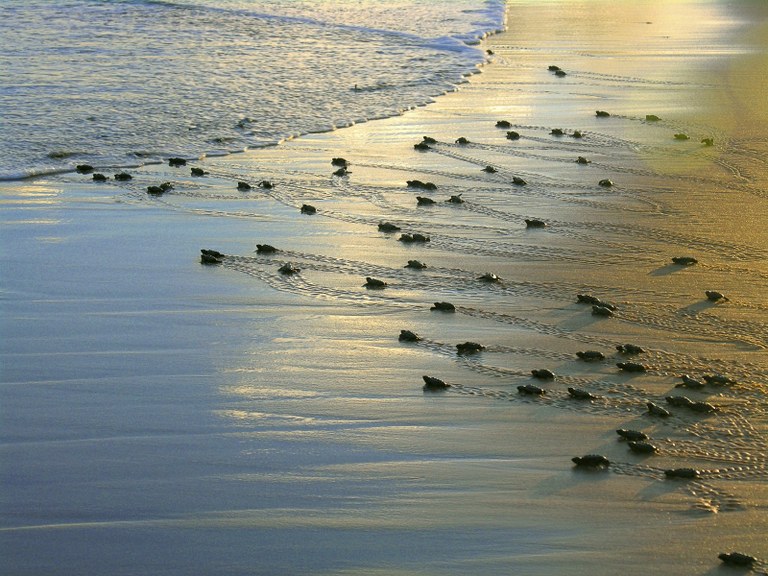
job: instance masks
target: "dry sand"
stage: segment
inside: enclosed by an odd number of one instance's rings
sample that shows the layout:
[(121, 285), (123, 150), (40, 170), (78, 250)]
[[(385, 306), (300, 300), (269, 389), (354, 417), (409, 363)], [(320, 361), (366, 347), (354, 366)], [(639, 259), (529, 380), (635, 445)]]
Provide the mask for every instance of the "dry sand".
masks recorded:
[[(764, 5), (708, 2), (509, 2), (509, 30), (486, 40), (490, 61), (458, 91), (402, 116), (290, 141), (274, 148), (193, 162), (211, 173), (194, 179), (187, 168), (151, 166), (134, 169), (131, 183), (99, 185), (75, 174), (3, 185), (3, 489), (0, 537), (8, 573), (21, 574), (720, 574), (719, 553), (736, 550), (768, 560), (766, 458), (768, 190), (765, 87), (766, 37)], [(653, 456), (634, 454), (613, 430), (643, 429), (659, 449)], [(697, 377), (727, 373), (736, 383), (697, 390), (676, 387), (683, 373)], [(613, 318), (597, 317), (575, 297), (589, 293), (618, 306)], [(570, 458), (596, 452), (612, 460), (606, 470), (575, 470)], [(715, 405), (714, 415), (666, 404), (671, 394)], [(422, 392), (422, 374), (441, 378), (452, 386), (443, 393)], [(665, 480), (664, 470), (682, 467), (703, 471), (695, 480)], [(220, 265), (200, 265), (200, 247), (226, 253)], [(480, 354), (459, 356), (454, 345), (469, 340), (487, 346)], [(623, 360), (643, 363), (648, 372), (628, 375), (615, 366)], [(145, 186), (172, 180), (173, 191), (150, 198)], [(349, 175), (333, 177), (332, 157), (348, 159)], [(606, 360), (586, 363), (575, 355), (584, 350), (601, 350)], [(667, 420), (647, 414), (647, 400), (671, 410)], [(430, 243), (403, 244), (400, 233), (428, 234)], [(517, 388), (530, 383), (547, 389), (543, 396), (522, 396)], [(626, 357), (614, 347), (636, 343), (647, 352)], [(434, 301), (453, 302), (457, 313), (429, 311)], [(568, 386), (599, 396), (591, 401), (571, 399)], [(555, 381), (533, 380), (530, 370), (554, 370)], [(424, 338), (415, 344), (397, 341), (403, 328)], [(414, 179), (436, 183), (433, 192), (406, 187)], [(426, 152), (413, 148), (426, 134), (438, 141)], [(384, 290), (364, 288), (365, 277), (385, 280)], [(710, 303), (704, 290), (720, 290), (729, 300)], [(275, 255), (255, 254), (256, 243), (279, 247)], [(691, 267), (672, 264), (677, 255), (698, 258)], [(301, 268), (295, 276), (277, 273), (284, 262)], [(402, 268), (412, 258), (428, 264), (422, 271)], [(416, 207), (417, 194), (437, 200), (434, 206)], [(545, 229), (526, 229), (525, 219), (542, 219)], [(381, 222), (395, 223), (402, 231), (380, 232)], [(498, 284), (478, 280), (485, 272), (499, 275)], [(317, 207), (316, 215), (299, 214), (303, 203)], [(238, 180), (255, 185), (249, 192), (236, 190)], [(559, 65), (567, 76), (557, 77), (547, 66)]]

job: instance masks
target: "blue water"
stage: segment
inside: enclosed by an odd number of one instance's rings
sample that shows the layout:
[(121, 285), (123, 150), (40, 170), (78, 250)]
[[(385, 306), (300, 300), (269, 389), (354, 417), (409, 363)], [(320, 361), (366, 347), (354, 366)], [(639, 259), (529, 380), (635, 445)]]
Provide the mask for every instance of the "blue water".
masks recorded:
[(503, 0), (454, 0), (438, 3), (415, 0), (311, 0), (286, 2), (278, 0), (191, 0), (174, 2), (146, 0), (4, 0), (0, 5), (0, 68), (4, 77), (0, 89), (0, 180), (70, 169), (83, 162), (99, 166), (133, 165), (159, 160), (170, 155), (192, 156), (233, 152), (274, 143), (304, 133), (328, 130), (366, 120), (389, 116), (430, 101), (435, 96), (452, 89), (484, 59), (476, 40), (503, 26)]

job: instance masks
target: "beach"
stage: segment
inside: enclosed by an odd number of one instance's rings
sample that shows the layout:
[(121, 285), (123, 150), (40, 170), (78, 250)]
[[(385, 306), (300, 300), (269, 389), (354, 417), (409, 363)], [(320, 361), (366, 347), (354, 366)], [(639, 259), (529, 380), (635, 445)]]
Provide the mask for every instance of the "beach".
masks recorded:
[[(767, 408), (768, 378), (768, 203), (766, 71), (768, 7), (758, 3), (648, 1), (633, 3), (508, 1), (505, 30), (482, 40), (487, 60), (455, 90), (397, 116), (298, 137), (242, 153), (108, 170), (103, 184), (77, 171), (0, 183), (2, 326), (0, 405), (0, 564), (5, 574), (400, 574), (736, 574), (717, 555), (736, 551), (754, 557), (752, 573), (766, 573), (768, 558)], [(650, 452), (616, 434), (617, 428), (645, 433)], [(604, 455), (606, 465), (576, 466), (573, 457)], [(425, 389), (424, 375), (442, 380), (445, 389)], [(480, 351), (460, 353), (456, 344), (479, 343)], [(166, 182), (173, 188), (149, 195), (146, 188)], [(551, 370), (554, 379), (534, 378), (533, 370)], [(133, 179), (115, 182), (112, 174), (125, 170)], [(451, 303), (453, 311), (432, 310), (437, 302)], [(200, 249), (216, 251), (204, 263)], [(401, 340), (403, 329), (420, 339)]]

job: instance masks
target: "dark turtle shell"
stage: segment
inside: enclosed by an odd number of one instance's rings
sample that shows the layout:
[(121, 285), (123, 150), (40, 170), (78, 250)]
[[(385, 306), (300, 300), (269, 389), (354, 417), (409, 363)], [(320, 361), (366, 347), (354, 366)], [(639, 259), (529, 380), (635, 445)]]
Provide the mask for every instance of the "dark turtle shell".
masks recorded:
[(635, 453), (646, 454), (657, 453), (658, 449), (656, 446), (650, 443), (641, 441), (629, 441), (628, 444), (629, 448)]
[(444, 390), (450, 387), (450, 385), (446, 383), (441, 379), (425, 375), (424, 374), (423, 379), (425, 383), (423, 387), (424, 390), (435, 391)]
[(578, 400), (595, 400), (599, 398), (598, 396), (592, 394), (588, 391), (572, 387), (568, 387), (567, 390), (570, 396)]
[(602, 352), (591, 350), (586, 351), (580, 351), (576, 353), (576, 356), (582, 360), (587, 362), (600, 361), (604, 360), (606, 358)]
[(388, 286), (387, 282), (374, 278), (370, 277), (366, 277), (366, 281), (364, 285), (367, 288), (373, 288), (377, 289), (384, 288)]
[(733, 552), (729, 553), (722, 553), (718, 555), (719, 559), (726, 564), (737, 566), (751, 566), (758, 561), (756, 558), (739, 552)]
[(519, 393), (525, 395), (545, 395), (545, 390), (541, 388), (531, 384), (527, 384), (525, 385), (521, 385), (517, 386)]
[(401, 330), (398, 339), (399, 341), (408, 342), (416, 342), (421, 340), (421, 337), (415, 333), (409, 330)]
[(384, 232), (393, 232), (401, 230), (402, 229), (398, 226), (394, 224), (387, 222), (383, 222), (385, 223), (379, 223), (378, 226), (378, 230)]
[(601, 455), (590, 454), (585, 456), (577, 457), (573, 457), (572, 460), (578, 467), (606, 467), (610, 465), (610, 461), (606, 457)]
[(624, 371), (629, 372), (646, 372), (647, 370), (646, 366), (642, 364), (631, 362), (620, 362), (616, 364), (618, 368)]
[(314, 206), (306, 204), (303, 204), (300, 209), (300, 213), (310, 215), (316, 214), (317, 210)]
[(648, 413), (652, 415), (657, 416), (664, 418), (671, 416), (670, 412), (652, 402), (647, 402)]
[(485, 349), (485, 346), (475, 342), (468, 341), (457, 345), (456, 346), (458, 354), (472, 354), (477, 353)]
[(700, 473), (698, 470), (691, 468), (679, 468), (675, 469), (669, 469), (664, 471), (665, 476), (668, 478), (694, 479), (699, 477)]
[(639, 431), (624, 429), (617, 429), (616, 431), (619, 436), (627, 440), (634, 441), (643, 441), (648, 439), (648, 436), (644, 433)]

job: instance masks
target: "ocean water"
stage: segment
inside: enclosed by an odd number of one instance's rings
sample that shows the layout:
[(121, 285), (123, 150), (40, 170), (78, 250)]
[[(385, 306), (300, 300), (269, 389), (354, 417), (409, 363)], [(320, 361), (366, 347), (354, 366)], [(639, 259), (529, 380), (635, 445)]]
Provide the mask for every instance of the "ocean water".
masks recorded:
[[(757, 557), (752, 574), (767, 573), (768, 431), (768, 188), (765, 83), (768, 4), (721, 1), (508, 0), (509, 29), (485, 39), (491, 62), (456, 91), (404, 114), (231, 155), (208, 156), (181, 168), (158, 162), (129, 169), (133, 180), (96, 182), (90, 174), (66, 172), (0, 183), (0, 570), (13, 576), (190, 574), (367, 576), (726, 574), (717, 554), (736, 550)], [(472, 56), (470, 67), (486, 55), (451, 39), (476, 12), (453, 16), (426, 3), (407, 13), (382, 11), (375, 3), (284, 3), (279, 22), (343, 21), (347, 31), (398, 28), (400, 42), (440, 16), (444, 29), (427, 35)], [(622, 427), (646, 433), (656, 452), (636, 452), (614, 432)], [(614, 317), (595, 316), (576, 294), (590, 294), (617, 305)], [(584, 454), (602, 454), (612, 462), (605, 470), (580, 470), (570, 459)], [(166, 10), (169, 4), (100, 3), (98, 9)], [(422, 390), (424, 374), (451, 384), (443, 393)], [(218, 265), (201, 264), (201, 247), (225, 253)], [(351, 161), (348, 175), (336, 176), (330, 159), (341, 155)], [(353, 81), (365, 96), (364, 82), (350, 76), (334, 102), (340, 106)], [(698, 477), (669, 479), (665, 470), (695, 468)], [(425, 244), (400, 242), (400, 232), (428, 234)], [(175, 187), (161, 196), (149, 195), (146, 187), (168, 181)], [(478, 354), (458, 354), (457, 343), (482, 343)], [(430, 310), (435, 301), (455, 303), (455, 314)], [(555, 380), (535, 380), (531, 369), (553, 370)], [(642, 363), (642, 374), (618, 369), (623, 361)], [(413, 149), (425, 134), (436, 140), (426, 152)], [(421, 335), (419, 342), (398, 341), (403, 328)], [(627, 342), (644, 348), (637, 356), (615, 348)], [(436, 190), (409, 187), (414, 178), (435, 183)], [(367, 289), (366, 276), (388, 282), (384, 289)], [(585, 362), (576, 353), (593, 350), (604, 359)], [(180, 31), (202, 26), (204, 9)], [(520, 393), (527, 383), (542, 387), (543, 395)], [(695, 256), (698, 264), (676, 265), (675, 256)], [(667, 418), (649, 412), (648, 401), (669, 411)], [(172, 40), (188, 51), (192, 41), (181, 33)], [(384, 221), (402, 227), (394, 234), (378, 229)], [(720, 290), (728, 299), (709, 300), (705, 290)], [(257, 244), (273, 244), (278, 253), (258, 253)], [(301, 269), (296, 275), (278, 272), (288, 262)], [(412, 258), (428, 265), (423, 270), (404, 267)], [(354, 51), (339, 52), (337, 60), (354, 61)], [(543, 220), (544, 228), (527, 228), (530, 217)], [(304, 203), (318, 208), (313, 216), (299, 212)], [(433, 199), (432, 206), (418, 206), (416, 195)], [(547, 66), (560, 65), (567, 74), (559, 78)]]
[(1, 145), (0, 178), (9, 179), (72, 168), (79, 163), (120, 166), (141, 164), (172, 155), (190, 157), (236, 151), (273, 144), (285, 138), (397, 114), (452, 89), (484, 59), (476, 45), (479, 38), (503, 26), (502, 0), (453, 0), (438, 4), (409, 0), (381, 3), (370, 0), (282, 2), (278, 0), (197, 0), (181, 1), (131, 0), (5, 0), (0, 6), (0, 65), (4, 78), (0, 90)]

